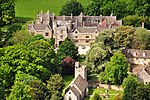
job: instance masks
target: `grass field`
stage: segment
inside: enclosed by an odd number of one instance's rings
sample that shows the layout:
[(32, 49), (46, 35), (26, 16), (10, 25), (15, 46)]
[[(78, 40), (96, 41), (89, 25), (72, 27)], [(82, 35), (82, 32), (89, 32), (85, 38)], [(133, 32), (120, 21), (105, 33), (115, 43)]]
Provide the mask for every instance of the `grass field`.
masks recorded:
[[(89, 95), (93, 95), (94, 94), (97, 93), (97, 94), (107, 94), (107, 92), (106, 91), (107, 89), (104, 89), (104, 88), (89, 88)], [(114, 100), (115, 95), (117, 95), (117, 94), (122, 94), (123, 93), (123, 91), (116, 91), (116, 90), (111, 89), (108, 91), (108, 94), (111, 96), (109, 98), (108, 100)], [(92, 97), (87, 97), (87, 98), (85, 98), (84, 100), (92, 100)], [(107, 98), (103, 98), (103, 100), (107, 100)], [(113, 94), (111, 95), (111, 94)], [(114, 95), (114, 94), (116, 94)]]
[[(59, 13), (62, 7), (67, 1), (68, 0), (16, 0), (16, 9), (15, 7), (16, 11), (16, 17), (30, 19), (34, 19), (36, 18), (36, 14), (42, 10), (44, 11), (42, 12), (46, 12), (48, 10), (53, 13), (55, 13), (55, 15), (59, 15)], [(77, 0), (84, 5), (86, 5), (89, 1), (90, 0)]]

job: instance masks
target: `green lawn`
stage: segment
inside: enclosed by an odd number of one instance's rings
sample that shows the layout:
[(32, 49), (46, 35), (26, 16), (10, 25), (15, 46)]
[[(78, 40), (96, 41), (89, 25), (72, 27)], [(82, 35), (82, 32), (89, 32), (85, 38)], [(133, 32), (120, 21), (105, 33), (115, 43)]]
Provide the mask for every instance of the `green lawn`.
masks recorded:
[[(67, 0), (16, 0), (16, 17), (24, 18), (25, 17), (27, 19), (32, 19), (30, 18), (34, 19), (36, 18), (36, 14), (41, 11), (41, 8), (45, 13), (48, 9), (50, 12), (53, 12), (57, 15), (59, 15), (59, 12), (64, 4), (65, 4)], [(77, 0), (80, 2), (84, 5), (85, 5), (90, 1), (88, 0)]]
[[(107, 94), (106, 89), (102, 88), (89, 88), (89, 95), (92, 95), (96, 93), (99, 94), (106, 94), (106, 92)], [(108, 93), (109, 94), (120, 94), (118, 93), (122, 94), (124, 92), (122, 91), (118, 91), (110, 89)], [(113, 100), (115, 96), (114, 95), (110, 95), (109, 100)], [(85, 98), (84, 100), (92, 100), (92, 97), (87, 97), (89, 98)], [(108, 100), (105, 98), (103, 98), (103, 100)]]

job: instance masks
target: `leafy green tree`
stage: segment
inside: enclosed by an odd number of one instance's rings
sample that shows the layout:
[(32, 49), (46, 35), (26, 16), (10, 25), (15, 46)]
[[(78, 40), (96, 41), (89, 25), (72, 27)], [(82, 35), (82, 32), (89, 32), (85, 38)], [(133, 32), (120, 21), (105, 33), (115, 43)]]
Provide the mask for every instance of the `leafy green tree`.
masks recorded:
[(128, 77), (124, 79), (123, 83), (124, 91), (123, 95), (122, 100), (136, 100), (134, 98), (134, 94), (136, 94), (136, 90), (137, 88), (140, 84), (137, 79), (137, 78), (129, 75)]
[(135, 28), (131, 26), (121, 26), (117, 28), (116, 29), (114, 33), (114, 38), (115, 42), (119, 45), (119, 48), (124, 48), (122, 47), (130, 48), (133, 46), (131, 45), (133, 41), (132, 41), (134, 36)]
[(137, 87), (136, 92), (136, 94), (134, 94), (134, 98), (136, 98), (133, 100), (150, 100), (150, 88), (149, 87), (145, 85), (140, 85), (142, 86)]
[(142, 23), (143, 19), (143, 18), (136, 15), (130, 15), (128, 16), (123, 18), (123, 25), (127, 26), (140, 27)]
[(42, 39), (41, 40), (37, 40), (32, 42), (28, 45), (29, 50), (33, 50), (37, 51), (38, 55), (38, 57), (39, 57), (44, 61), (40, 64), (43, 64), (41, 65), (48, 69), (52, 72), (57, 72), (57, 58), (53, 47), (46, 41)]
[(99, 94), (95, 93), (93, 97), (92, 96), (92, 100), (102, 100), (102, 99)]
[(60, 97), (61, 93), (57, 91), (54, 91), (56, 92), (52, 94), (50, 100), (62, 100), (62, 98), (61, 95)]
[[(43, 61), (38, 55), (40, 55), (36, 52), (38, 51), (33, 50), (29, 50), (28, 47), (27, 47), (23, 45), (13, 45), (15, 46), (11, 46), (0, 49), (1, 54), (2, 56), (0, 58), (0, 65), (4, 65), (7, 64), (12, 67), (14, 75), (16, 73), (16, 71), (20, 70), (26, 73), (30, 73), (29, 74), (37, 77), (44, 80), (50, 76), (50, 71), (43, 67), (42, 65)], [(13, 75), (12, 75), (13, 78), (15, 76)]]
[(137, 49), (144, 49), (142, 50), (147, 49), (149, 50), (150, 48), (150, 33), (145, 29), (141, 27), (139, 28), (137, 28), (135, 32), (135, 34), (133, 40), (135, 42), (132, 42), (132, 48)]
[(33, 42), (37, 40), (42, 40), (40, 39), (44, 40), (46, 39), (42, 36), (44, 35), (39, 34), (37, 35), (35, 35), (30, 38), (26, 39), (25, 44), (26, 45), (31, 44), (29, 43)]
[(31, 89), (29, 85), (28, 84), (33, 80), (37, 80), (37, 78), (24, 73), (20, 71), (19, 70), (15, 76), (14, 86), (13, 84), (11, 91), (11, 92), (7, 99), (10, 100), (21, 100), (19, 99), (24, 100), (31, 100), (31, 98), (32, 98), (30, 93)]
[(0, 27), (0, 47), (4, 46), (3, 45), (3, 40), (2, 42), (3, 38), (3, 33)]
[(15, 18), (15, 0), (0, 0), (1, 4), (0, 2), (0, 26), (5, 26), (3, 25), (9, 24), (13, 22)]
[(148, 16), (150, 15), (150, 13), (148, 12), (150, 9), (149, 2), (150, 4), (149, 0), (131, 0), (127, 2), (127, 8), (126, 8), (129, 14), (130, 15), (134, 15), (135, 14), (141, 16), (145, 15)]
[(28, 74), (26, 74), (20, 71), (18, 71), (16, 75), (14, 85), (12, 87), (11, 92), (8, 98), (8, 100), (32, 100), (30, 99), (37, 100), (43, 100), (47, 98), (48, 99), (47, 97), (50, 97), (50, 93), (49, 95), (48, 92), (46, 85), (43, 82), (39, 80), (35, 77)]
[(50, 78), (47, 82), (47, 87), (49, 91), (53, 94), (58, 91), (59, 93), (60, 91), (60, 95), (61, 94), (64, 87), (63, 79), (62, 79), (61, 75), (57, 74), (55, 74), (50, 77)]
[(112, 7), (112, 9), (111, 13), (116, 16), (117, 16), (117, 19), (121, 19), (128, 15), (128, 13), (126, 9), (127, 5), (126, 1), (122, 0), (118, 0), (120, 1), (116, 0), (112, 2), (112, 5), (108, 5)]
[(106, 64), (109, 60), (112, 55), (112, 49), (115, 49), (116, 48), (115, 45), (113, 38), (113, 31), (109, 30), (105, 30), (105, 31), (100, 32), (98, 37), (96, 39), (94, 43), (92, 45), (91, 43), (90, 50), (87, 52), (86, 57), (86, 61), (85, 59), (86, 64), (90, 70), (90, 71), (94, 72), (98, 72), (102, 70), (103, 66), (104, 68)]
[(58, 51), (57, 49), (57, 54), (59, 61), (60, 64), (64, 58), (69, 57), (74, 58), (72, 59), (78, 60), (78, 55), (77, 57), (78, 51), (78, 47), (74, 45), (74, 44), (71, 40), (67, 38), (68, 39), (64, 39), (66, 40), (61, 43), (63, 44), (60, 44)]
[(1, 41), (0, 45), (1, 47), (9, 45), (10, 45), (12, 44), (8, 42), (11, 42), (9, 41), (11, 38), (13, 34), (14, 33), (22, 29), (21, 25), (16, 23), (12, 23), (14, 24), (9, 25), (5, 28), (3, 30), (5, 31), (1, 31)]
[(80, 3), (76, 0), (69, 0), (71, 1), (67, 1), (66, 3), (62, 8), (60, 12), (60, 15), (64, 15), (69, 16), (72, 14), (74, 15), (72, 16), (78, 16), (82, 11), (83, 13), (83, 8), (81, 3)]
[(32, 38), (32, 35), (26, 30), (23, 30), (19, 31), (13, 34), (11, 39), (9, 39), (8, 43), (11, 44), (25, 44), (27, 40)]
[(103, 71), (100, 75), (100, 78), (99, 78), (101, 82), (112, 84), (118, 84), (118, 85), (122, 84), (124, 78), (127, 77), (128, 73), (127, 75), (128, 69), (128, 63), (124, 55), (120, 53), (115, 53), (111, 58), (109, 63), (107, 63), (107, 65), (105, 67), (104, 73)]
[(50, 100), (61, 100), (62, 98), (62, 94), (61, 96), (64, 86), (63, 80), (61, 76), (62, 75), (56, 74), (54, 74), (54, 76), (53, 74), (47, 82), (47, 87), (50, 93), (51, 95), (52, 93), (51, 98)]
[(98, 16), (103, 13), (100, 12), (100, 9), (102, 5), (102, 0), (91, 0), (87, 6), (85, 7), (84, 11), (85, 15), (94, 16)]

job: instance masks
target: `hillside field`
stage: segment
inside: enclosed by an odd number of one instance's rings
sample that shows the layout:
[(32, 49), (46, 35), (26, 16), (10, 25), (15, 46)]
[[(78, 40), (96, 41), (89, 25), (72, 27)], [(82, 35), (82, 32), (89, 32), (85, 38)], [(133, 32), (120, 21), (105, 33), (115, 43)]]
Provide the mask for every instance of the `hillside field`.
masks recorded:
[[(16, 12), (16, 17), (27, 18), (34, 19), (36, 18), (36, 14), (42, 10), (44, 11), (42, 12), (46, 12), (48, 10), (53, 13), (55, 13), (55, 15), (59, 15), (59, 12), (64, 4), (68, 1), (66, 0), (16, 0), (16, 8), (15, 6)], [(77, 0), (84, 5), (86, 5), (89, 1), (90, 0)]]

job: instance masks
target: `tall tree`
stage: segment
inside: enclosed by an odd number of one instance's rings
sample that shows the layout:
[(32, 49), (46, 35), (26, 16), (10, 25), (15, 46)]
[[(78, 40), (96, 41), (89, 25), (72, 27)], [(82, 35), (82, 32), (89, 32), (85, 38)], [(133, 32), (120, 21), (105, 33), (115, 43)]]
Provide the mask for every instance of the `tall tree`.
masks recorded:
[(72, 16), (78, 16), (82, 11), (83, 13), (83, 8), (81, 3), (80, 3), (76, 0), (69, 0), (71, 1), (67, 1), (66, 3), (62, 8), (60, 12), (60, 15), (64, 15), (69, 16), (72, 14), (74, 15)]
[(21, 100), (19, 99), (24, 100), (33, 100), (31, 99), (36, 100), (34, 99), (39, 100), (43, 100), (47, 98), (47, 100), (49, 96), (50, 98), (50, 94), (48, 94), (48, 91), (46, 85), (41, 81), (35, 77), (24, 73), (20, 71), (18, 71), (16, 75), (14, 85), (12, 87), (11, 92), (8, 98), (6, 99), (11, 100)]
[(141, 27), (139, 28), (137, 28), (135, 32), (135, 34), (133, 40), (135, 42), (132, 42), (132, 48), (137, 49), (145, 49), (149, 50), (150, 48), (150, 33), (145, 29)]
[(86, 64), (90, 70), (90, 71), (95, 72), (99, 72), (105, 65), (109, 60), (112, 55), (112, 49), (116, 48), (115, 47), (115, 44), (113, 38), (113, 31), (109, 30), (105, 30), (101, 32), (100, 32), (94, 43), (90, 46), (90, 50), (87, 52), (86, 57)]
[(0, 26), (5, 26), (3, 25), (9, 24), (13, 22), (15, 18), (15, 0), (0, 0), (1, 4), (0, 2)]
[(114, 33), (114, 38), (115, 42), (119, 45), (120, 48), (127, 47), (125, 48), (130, 48), (133, 46), (131, 45), (133, 41), (132, 42), (135, 30), (135, 28), (131, 26), (121, 26), (117, 28), (116, 29)]
[(39, 57), (44, 61), (40, 64), (43, 64), (41, 65), (48, 69), (52, 72), (57, 72), (58, 71), (57, 68), (57, 61), (56, 63), (57, 59), (56, 54), (53, 47), (46, 41), (42, 39), (41, 40), (37, 40), (32, 42), (28, 45), (29, 50), (33, 50), (37, 51), (38, 55), (38, 57)]
[(127, 77), (128, 73), (127, 75), (128, 69), (128, 63), (124, 55), (120, 53), (116, 53), (111, 57), (110, 61), (106, 66), (104, 72), (103, 71), (100, 75), (100, 81), (106, 83), (112, 84), (116, 84), (121, 85), (123, 81), (124, 78)]
[(57, 55), (59, 59), (59, 63), (61, 63), (64, 58), (69, 57), (74, 58), (72, 59), (78, 60), (78, 55), (77, 57), (78, 51), (78, 47), (74, 45), (74, 44), (71, 40), (67, 38), (68, 39), (64, 39), (66, 40), (61, 43), (63, 44), (60, 44), (59, 49), (57, 51)]
[(61, 98), (61, 94), (64, 87), (63, 79), (62, 79), (61, 75), (57, 74), (54, 74), (54, 76), (53, 74), (47, 82), (47, 87), (51, 94), (53, 94), (51, 99), (54, 100), (54, 98), (59, 98), (60, 99)]
[(136, 98), (133, 100), (150, 100), (150, 88), (149, 87), (145, 85), (140, 85), (142, 86), (137, 87), (136, 92), (136, 94), (134, 94), (134, 98)]
[(136, 100), (134, 98), (134, 94), (136, 94), (136, 90), (139, 85), (140, 85), (137, 79), (135, 79), (137, 78), (129, 75), (128, 77), (124, 79), (123, 83), (124, 91), (123, 95), (122, 100)]

